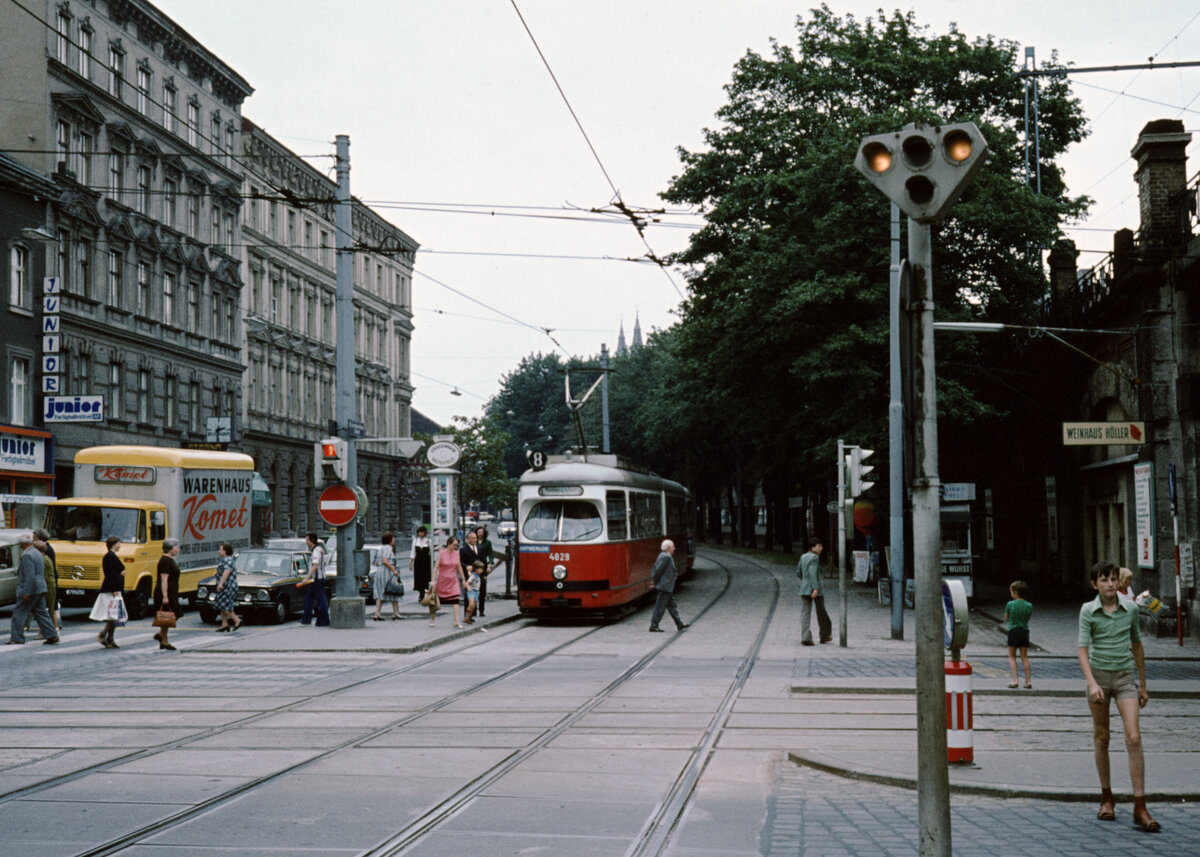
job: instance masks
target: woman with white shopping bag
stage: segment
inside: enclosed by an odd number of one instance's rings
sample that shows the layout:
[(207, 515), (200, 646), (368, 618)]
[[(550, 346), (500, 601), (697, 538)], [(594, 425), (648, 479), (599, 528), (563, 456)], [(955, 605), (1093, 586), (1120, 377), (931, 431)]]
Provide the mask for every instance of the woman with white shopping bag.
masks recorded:
[(103, 579), (99, 594), (89, 616), (92, 620), (105, 622), (105, 627), (97, 637), (97, 641), (106, 648), (119, 649), (113, 638), (117, 624), (124, 625), (127, 617), (122, 595), (124, 580), (124, 565), (116, 551), (122, 542), (117, 536), (109, 536), (106, 540), (107, 551), (102, 560)]

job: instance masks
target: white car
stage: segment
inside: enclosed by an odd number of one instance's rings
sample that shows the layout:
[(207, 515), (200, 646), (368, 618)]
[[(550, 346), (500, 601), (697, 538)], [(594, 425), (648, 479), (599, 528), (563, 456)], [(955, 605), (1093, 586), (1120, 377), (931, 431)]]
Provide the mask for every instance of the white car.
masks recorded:
[(29, 532), (28, 530), (6, 530), (0, 533), (0, 607), (11, 605), (16, 602), (17, 577), (21, 553), (19, 541), (22, 534)]

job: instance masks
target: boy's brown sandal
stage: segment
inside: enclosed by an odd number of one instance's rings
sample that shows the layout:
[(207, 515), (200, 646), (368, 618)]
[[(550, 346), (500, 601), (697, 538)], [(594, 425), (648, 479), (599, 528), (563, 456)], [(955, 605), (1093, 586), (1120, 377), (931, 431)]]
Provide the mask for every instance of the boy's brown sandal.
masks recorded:
[(1097, 813), (1097, 819), (1107, 821), (1115, 821), (1115, 801), (1112, 792), (1108, 790), (1103, 790), (1100, 807)]
[(1134, 810), (1133, 819), (1135, 825), (1148, 832), (1157, 832), (1161, 829), (1161, 825), (1151, 816), (1144, 804), (1136, 804)]

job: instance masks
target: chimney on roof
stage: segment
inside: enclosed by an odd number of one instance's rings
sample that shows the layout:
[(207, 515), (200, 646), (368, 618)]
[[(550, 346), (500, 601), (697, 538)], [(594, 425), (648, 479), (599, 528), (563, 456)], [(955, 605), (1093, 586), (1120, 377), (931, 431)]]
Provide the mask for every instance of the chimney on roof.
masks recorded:
[(1161, 119), (1149, 122), (1143, 128), (1131, 153), (1137, 164), (1135, 176), (1139, 189), (1140, 231), (1146, 247), (1164, 249), (1175, 245), (1180, 239), (1180, 210), (1177, 202), (1179, 194), (1186, 188), (1186, 149), (1192, 134), (1185, 132), (1182, 121), (1174, 119)]

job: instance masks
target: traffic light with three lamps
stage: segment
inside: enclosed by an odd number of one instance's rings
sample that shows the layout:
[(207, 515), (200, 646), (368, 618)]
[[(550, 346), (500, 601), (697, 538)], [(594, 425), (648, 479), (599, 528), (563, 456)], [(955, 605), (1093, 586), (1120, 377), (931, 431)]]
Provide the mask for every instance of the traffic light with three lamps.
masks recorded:
[(937, 222), (958, 198), (985, 161), (987, 150), (986, 140), (973, 122), (930, 126), (915, 123), (907, 125), (900, 131), (869, 136), (862, 141), (855, 162), (856, 168), (862, 173), (909, 217), (921, 223)]
[(848, 485), (848, 492), (850, 497), (858, 497), (871, 488), (875, 483), (864, 479), (870, 472), (874, 470), (874, 466), (862, 464), (866, 459), (873, 455), (873, 450), (856, 447), (852, 447), (847, 457)]
[(315, 444), (315, 471), (319, 484), (326, 484), (336, 482), (347, 482), (349, 473), (348, 444), (344, 438), (325, 438)]

